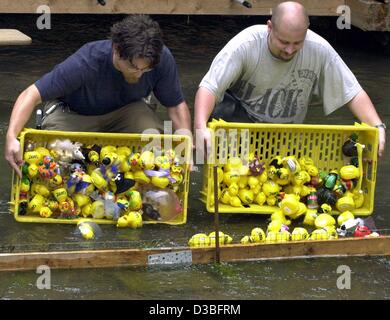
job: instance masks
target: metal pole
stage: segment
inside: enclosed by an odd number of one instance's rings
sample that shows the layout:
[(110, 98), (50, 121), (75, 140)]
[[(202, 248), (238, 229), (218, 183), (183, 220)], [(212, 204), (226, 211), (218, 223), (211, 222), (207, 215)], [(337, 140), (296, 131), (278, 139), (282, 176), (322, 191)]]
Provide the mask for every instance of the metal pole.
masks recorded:
[(219, 222), (218, 201), (218, 170), (217, 172), (218, 167), (214, 166), (213, 170), (214, 178), (214, 210), (215, 208), (214, 219), (215, 239), (215, 249), (216, 247), (215, 255), (215, 259), (216, 263), (220, 264), (220, 255), (219, 234)]

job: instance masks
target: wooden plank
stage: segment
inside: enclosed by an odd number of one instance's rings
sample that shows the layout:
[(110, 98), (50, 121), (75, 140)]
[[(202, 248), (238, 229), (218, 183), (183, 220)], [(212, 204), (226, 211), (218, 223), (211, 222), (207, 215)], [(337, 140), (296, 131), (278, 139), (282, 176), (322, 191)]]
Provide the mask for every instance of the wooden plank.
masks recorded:
[[(177, 248), (130, 249), (96, 250), (53, 252), (0, 253), (0, 271), (34, 270), (41, 265), (46, 265), (54, 269), (104, 268), (111, 267), (146, 266), (148, 262), (148, 256), (154, 254), (171, 253), (186, 250), (192, 250), (192, 264), (213, 263), (215, 258), (215, 251), (214, 247), (200, 248), (177, 247)], [(321, 241), (311, 241), (268, 244), (253, 244), (245, 245), (237, 244), (220, 247), (221, 253), (221, 261), (228, 262), (273, 259), (291, 259), (309, 257), (323, 257), (362, 256), (377, 256), (390, 255), (390, 236), (384, 236), (377, 238), (355, 238)]]
[[(76, 1), (62, 0), (0, 0), (0, 13), (36, 13), (39, 6), (45, 5), (49, 6), (51, 13), (137, 13), (160, 14), (205, 14), (228, 15), (269, 15), (271, 8), (281, 1), (269, 0), (248, 0), (252, 5), (251, 10), (245, 7), (236, 1), (232, 0), (167, 0), (163, 1), (159, 0), (105, 0), (106, 5), (100, 5), (97, 0), (80, 0)], [(345, 0), (330, 0), (326, 1), (318, 0), (301, 0), (311, 15), (317, 15), (334, 16), (338, 15), (336, 9), (340, 4), (344, 4)]]
[(32, 40), (32, 39), (18, 30), (14, 29), (0, 29), (0, 46), (7, 45), (26, 45), (31, 44)]
[(346, 4), (351, 8), (351, 14), (352, 24), (357, 27), (365, 31), (390, 31), (390, 5), (388, 4), (372, 0), (346, 0)]

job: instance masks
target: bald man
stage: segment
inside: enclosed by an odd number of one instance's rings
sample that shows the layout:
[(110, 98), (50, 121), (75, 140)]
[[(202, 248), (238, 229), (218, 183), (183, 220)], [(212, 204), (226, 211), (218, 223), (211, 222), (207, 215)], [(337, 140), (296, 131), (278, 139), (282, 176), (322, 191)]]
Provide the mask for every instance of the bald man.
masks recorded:
[(325, 39), (308, 29), (309, 19), (304, 7), (298, 3), (289, 1), (279, 4), (273, 11), (272, 18), (264, 25), (254, 25), (244, 30), (234, 37), (218, 54), (213, 61), (209, 70), (200, 83), (195, 99), (195, 130), (198, 149), (203, 143), (204, 139), (209, 143), (209, 134), (206, 127), (210, 116), (214, 118), (222, 118), (227, 121), (283, 123), (302, 123), (306, 116), (309, 104), (313, 101), (322, 101), (325, 115), (328, 115), (346, 104), (359, 120), (373, 126), (377, 126), (380, 132), (379, 147), (379, 157), (383, 154), (385, 146), (385, 133), (386, 127), (382, 122), (366, 92), (362, 88), (356, 78), (337, 53)]

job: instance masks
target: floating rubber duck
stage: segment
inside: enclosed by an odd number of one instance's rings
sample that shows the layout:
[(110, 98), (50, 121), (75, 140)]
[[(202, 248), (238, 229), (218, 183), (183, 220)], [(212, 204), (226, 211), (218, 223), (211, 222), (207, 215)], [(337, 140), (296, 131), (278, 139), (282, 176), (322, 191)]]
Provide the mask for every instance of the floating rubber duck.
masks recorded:
[(205, 247), (210, 245), (210, 239), (207, 234), (201, 233), (193, 235), (190, 239), (189, 238), (188, 245), (191, 247)]
[(251, 237), (251, 242), (258, 243), (265, 241), (266, 237), (266, 235), (262, 228), (257, 227), (251, 230), (251, 232), (250, 239)]
[[(222, 245), (231, 243), (233, 240), (229, 235), (225, 234), (221, 231), (219, 231), (219, 244), (221, 244)], [(216, 242), (216, 236), (214, 231), (213, 230), (208, 236), (210, 240), (210, 244), (211, 246), (215, 246)]]
[(126, 194), (129, 199), (128, 206), (130, 211), (137, 211), (141, 209), (142, 205), (142, 198), (140, 192), (139, 192), (135, 190), (131, 190), (133, 191), (128, 191)]
[(130, 211), (127, 215), (128, 228), (129, 227), (133, 229), (134, 229), (142, 227), (142, 215), (137, 211)]
[(294, 241), (300, 241), (307, 240), (309, 236), (309, 235), (308, 231), (304, 228), (300, 227), (295, 227), (291, 234), (291, 240)]

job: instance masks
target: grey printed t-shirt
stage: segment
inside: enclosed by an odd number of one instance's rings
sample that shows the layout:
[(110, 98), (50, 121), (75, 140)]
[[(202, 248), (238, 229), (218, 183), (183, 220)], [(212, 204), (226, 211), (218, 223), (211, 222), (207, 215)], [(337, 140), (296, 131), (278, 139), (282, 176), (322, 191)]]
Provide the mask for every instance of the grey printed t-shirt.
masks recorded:
[(362, 90), (356, 78), (337, 53), (325, 39), (308, 29), (303, 48), (289, 61), (283, 61), (276, 58), (269, 51), (267, 41), (268, 32), (266, 25), (255, 25), (244, 30), (227, 43), (214, 59), (209, 70), (202, 80), (199, 86), (207, 88), (216, 95), (216, 104), (222, 101), (224, 93), (229, 88), (242, 100), (245, 108), (252, 119), (258, 122), (291, 123), (302, 123), (306, 115), (308, 107), (311, 101), (320, 99), (323, 103), (325, 116), (329, 114), (348, 102)]

